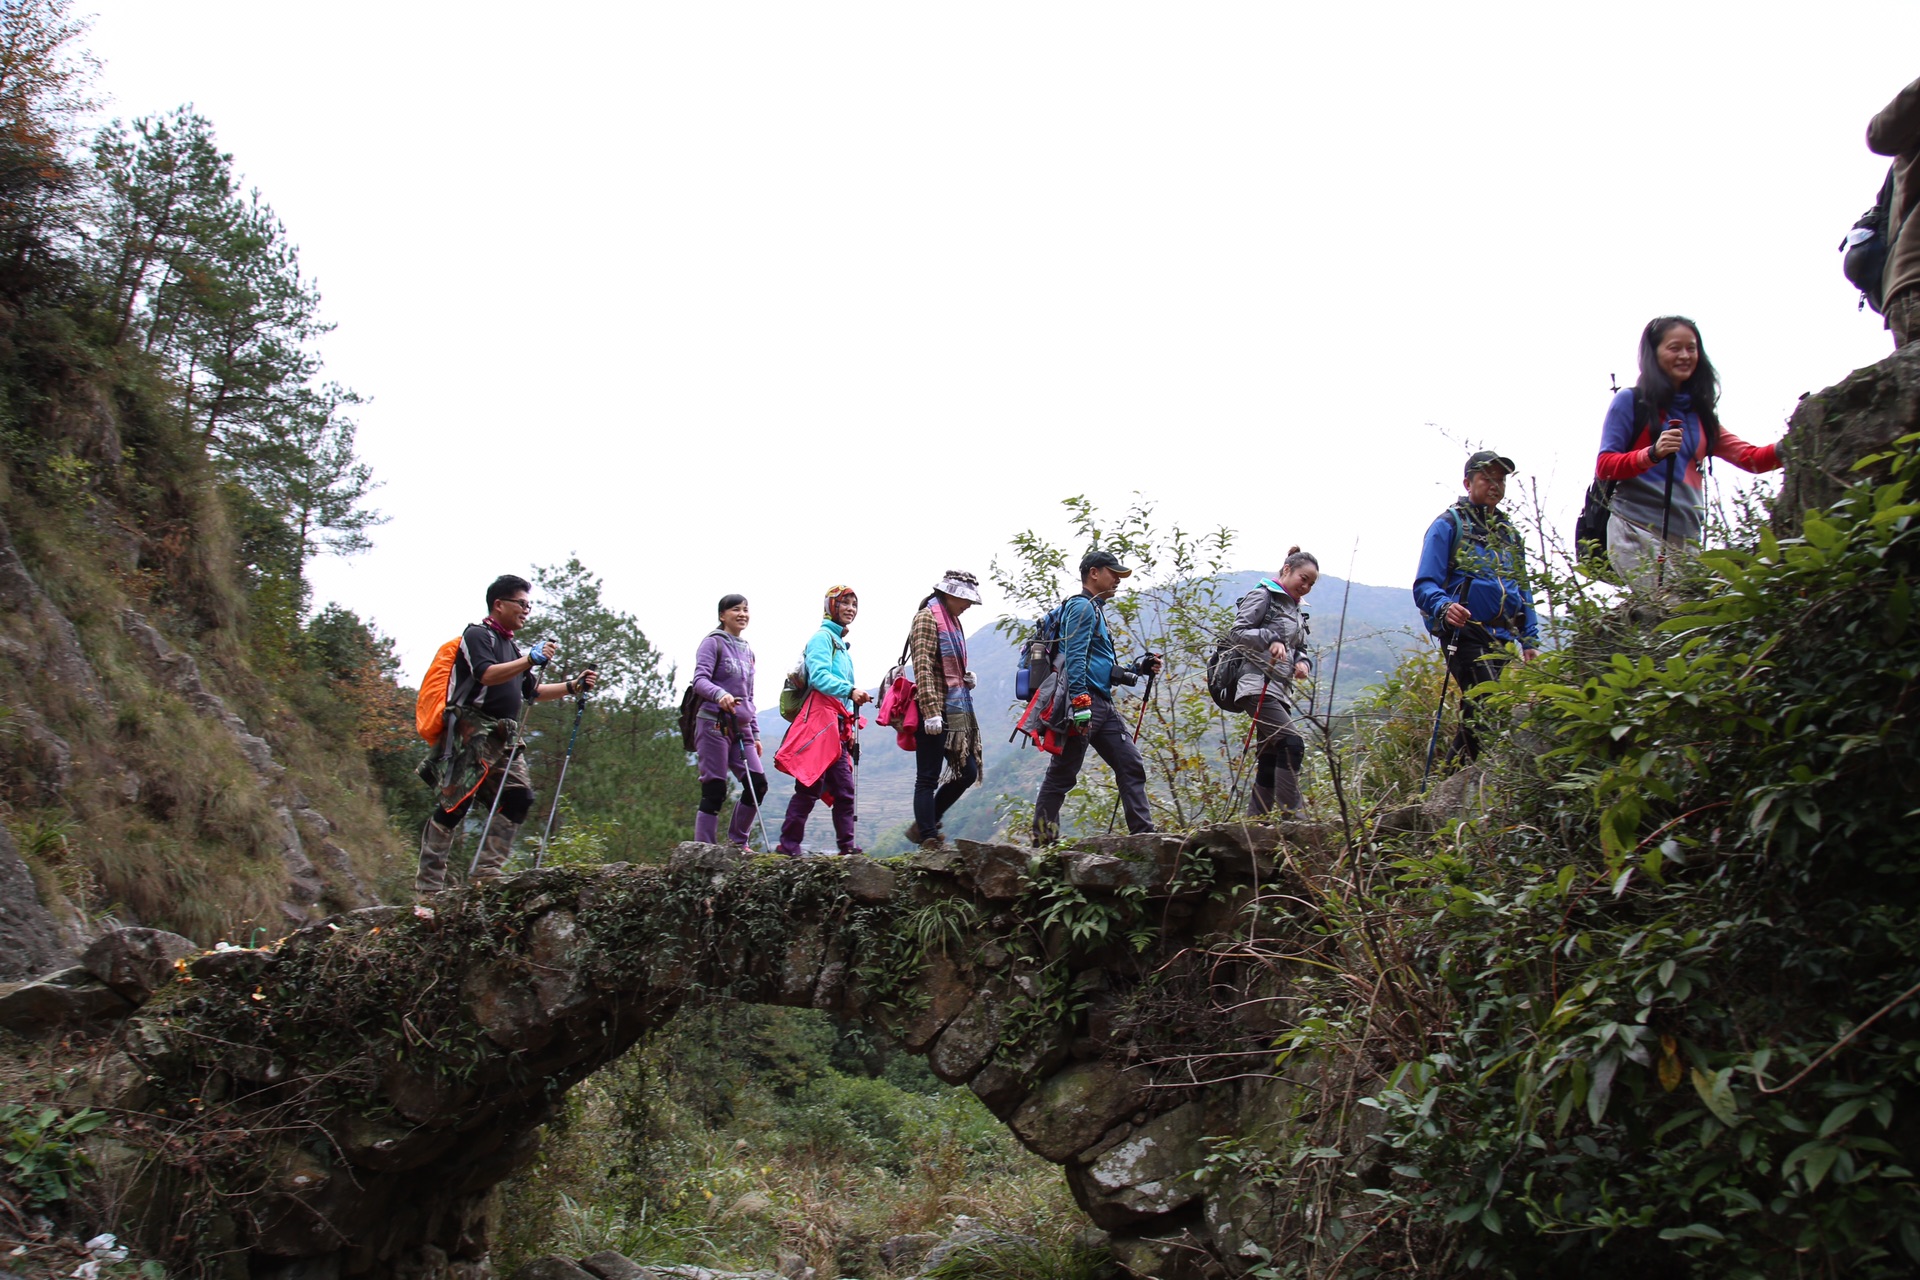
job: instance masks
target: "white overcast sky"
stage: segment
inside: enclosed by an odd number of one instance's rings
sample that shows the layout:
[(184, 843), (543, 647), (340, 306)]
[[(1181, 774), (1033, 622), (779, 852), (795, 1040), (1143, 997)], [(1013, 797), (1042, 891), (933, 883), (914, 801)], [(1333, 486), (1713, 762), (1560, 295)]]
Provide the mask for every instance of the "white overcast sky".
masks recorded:
[(1356, 537), (1358, 581), (1409, 584), (1423, 527), (1458, 491), (1462, 438), (1495, 444), (1544, 485), (1565, 523), (1589, 475), (1610, 372), (1631, 381), (1638, 330), (1653, 314), (1690, 313), (1723, 376), (1726, 425), (1754, 443), (1777, 439), (1798, 397), (1886, 354), (1891, 342), (1840, 277), (1836, 243), (1874, 197), (1886, 164), (1864, 149), (1867, 119), (1920, 72), (1920, 8), (1906, 4), (1622, 4), (640, 3), (525, 4), (96, 0), (93, 39), (113, 112), (128, 118), (193, 102), (286, 223), (325, 295), (329, 373), (369, 396), (359, 444), (384, 484), (376, 550), (316, 567), (318, 601), (341, 600), (396, 636), (414, 678), (438, 642), (480, 614), (486, 581), (577, 552), (683, 672), (722, 592), (751, 596), (756, 646), (770, 671), (798, 651), (830, 582), (861, 590), (861, 676), (877, 681), (921, 592), (949, 565), (979, 572), (1018, 528), (1056, 526), (1057, 499), (1080, 492), (1114, 508), (1141, 490), (1173, 521), (1241, 530), (1244, 568), (1269, 567), (1295, 542), (1343, 574)]

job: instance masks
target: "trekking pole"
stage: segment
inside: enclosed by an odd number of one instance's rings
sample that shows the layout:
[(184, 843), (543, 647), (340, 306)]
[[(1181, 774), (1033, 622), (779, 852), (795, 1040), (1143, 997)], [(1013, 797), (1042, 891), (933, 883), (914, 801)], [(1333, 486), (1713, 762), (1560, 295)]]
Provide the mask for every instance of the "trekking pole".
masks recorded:
[(1451, 677), (1451, 659), (1458, 645), (1450, 644), (1446, 646), (1446, 659), (1443, 663), (1443, 681), (1423, 770), (1421, 789), (1423, 793), (1428, 785), (1444, 711), (1445, 699), (1448, 683)]
[[(1141, 705), (1132, 734), (1132, 742), (1137, 744), (1144, 720), (1145, 713), (1150, 702), (1156, 672), (1149, 672), (1142, 698)], [(1121, 799), (1116, 785), (1116, 797), (1105, 833), (1111, 835), (1120, 810)]]
[[(1246, 756), (1251, 747), (1271, 677), (1270, 675), (1264, 679), (1256, 706), (1244, 738), (1239, 763), (1239, 767), (1244, 767)], [(1243, 777), (1236, 771), (1234, 784), (1230, 792), (1226, 820), (1231, 822), (1237, 809), (1238, 790)]]
[(500, 781), (497, 786), (487, 819), (477, 842), (475, 854), (466, 877), (470, 883), (484, 852), (485, 844), (505, 790), (507, 778), (520, 747), (526, 720), (533, 703), (531, 698), (523, 703), (521, 715), (515, 723), (514, 736), (507, 758), (502, 767)]
[[(748, 740), (740, 737), (742, 801), (754, 796), (752, 782), (753, 772), (748, 766), (747, 750)], [(754, 806), (766, 853), (774, 853), (775, 845), (771, 838), (766, 825), (764, 809), (764, 794), (754, 798)], [(749, 672), (748, 689), (749, 696), (753, 691), (753, 681)], [(760, 777), (765, 778), (765, 758), (762, 760), (763, 767)], [(731, 744), (728, 750), (728, 765), (731, 766)], [(753, 726), (756, 736), (758, 732), (757, 716)], [(746, 848), (751, 851), (750, 837), (746, 843)], [(769, 794), (772, 787), (768, 783), (766, 790)], [(739, 737), (739, 731), (737, 727), (735, 736)], [(737, 707), (735, 717), (738, 725)], [(751, 658), (752, 652), (749, 647), (748, 652)], [(757, 746), (757, 736), (755, 742)]]
[[(757, 822), (762, 836), (765, 853), (772, 854), (775, 850), (775, 843), (772, 839), (767, 827), (765, 813), (765, 799), (772, 789), (769, 782), (763, 791), (755, 800)], [(745, 769), (745, 752), (743, 747), (742, 758), (743, 770), (747, 775), (743, 780), (743, 793), (752, 795), (752, 771)], [(759, 776), (765, 778), (764, 763), (763, 759), (763, 770)]]
[[(1678, 454), (1669, 455), (1664, 488), (1661, 539), (1656, 565), (1656, 591), (1663, 589), (1664, 575), (1664, 568), (1667, 558), (1668, 538), (1675, 465)], [(1681, 425), (1684, 434), (1684, 421)]]
[(536, 871), (541, 868), (548, 848), (551, 833), (557, 814), (557, 809), (586, 706), (588, 690), (583, 686), (577, 697), (577, 704), (565, 753), (556, 783), (549, 814), (533, 866)]
[[(1451, 675), (1451, 661), (1457, 652), (1459, 640), (1459, 628), (1447, 628), (1447, 635), (1443, 638), (1445, 646), (1445, 656), (1442, 687), (1436, 711), (1422, 778), (1421, 789), (1424, 794), (1430, 776), (1444, 709), (1447, 685)], [(1463, 582), (1460, 589), (1461, 595), (1465, 595), (1470, 583)], [(1449, 603), (1460, 603), (1457, 599)]]

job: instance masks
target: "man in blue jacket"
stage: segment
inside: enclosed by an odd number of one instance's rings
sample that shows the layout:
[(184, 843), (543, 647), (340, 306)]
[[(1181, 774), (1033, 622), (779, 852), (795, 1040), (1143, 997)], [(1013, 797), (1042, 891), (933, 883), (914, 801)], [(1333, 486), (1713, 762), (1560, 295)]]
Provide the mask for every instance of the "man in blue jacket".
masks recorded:
[(1466, 493), (1432, 523), (1425, 536), (1413, 593), (1428, 630), (1446, 644), (1448, 671), (1461, 690), (1461, 720), (1449, 753), (1449, 762), (1473, 761), (1479, 755), (1476, 700), (1465, 695), (1468, 688), (1497, 678), (1516, 643), (1527, 660), (1538, 656), (1538, 625), (1524, 564), (1524, 540), (1509, 518), (1498, 510), (1514, 462), (1492, 450), (1479, 450), (1467, 459), (1463, 483)]
[(1144, 762), (1113, 700), (1112, 685), (1135, 685), (1138, 676), (1158, 673), (1163, 661), (1150, 653), (1128, 668), (1120, 667), (1103, 611), (1104, 602), (1114, 596), (1122, 579), (1132, 573), (1109, 551), (1089, 552), (1079, 564), (1083, 591), (1062, 603), (1059, 622), (1060, 665), (1070, 703), (1072, 729), (1060, 754), (1051, 759), (1036, 800), (1033, 831), (1035, 846), (1045, 846), (1057, 838), (1060, 809), (1082, 766), (1089, 744), (1113, 770), (1130, 833), (1152, 831)]

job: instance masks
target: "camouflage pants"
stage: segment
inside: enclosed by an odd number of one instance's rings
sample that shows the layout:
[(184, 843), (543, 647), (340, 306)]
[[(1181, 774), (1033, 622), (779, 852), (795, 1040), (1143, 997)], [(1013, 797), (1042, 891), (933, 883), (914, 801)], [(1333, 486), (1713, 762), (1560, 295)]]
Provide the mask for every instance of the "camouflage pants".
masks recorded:
[(492, 812), (496, 793), (500, 804), (489, 829), (482, 833), (481, 850), (472, 876), (477, 881), (497, 876), (511, 854), (513, 841), (535, 798), (524, 748), (512, 751), (515, 723), (462, 711), (452, 730), (458, 744), (440, 789), (439, 806), (423, 826), (416, 891), (434, 894), (445, 887), (447, 864), (462, 821), (476, 804)]
[(1885, 312), (1887, 327), (1891, 330), (1896, 350), (1920, 336), (1920, 288), (1907, 288), (1888, 301)]

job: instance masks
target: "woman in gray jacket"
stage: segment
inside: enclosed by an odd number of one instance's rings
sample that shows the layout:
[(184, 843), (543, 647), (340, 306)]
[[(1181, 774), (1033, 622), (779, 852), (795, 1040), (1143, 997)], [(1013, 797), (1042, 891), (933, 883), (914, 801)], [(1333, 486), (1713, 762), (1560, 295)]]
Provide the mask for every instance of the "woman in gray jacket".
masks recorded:
[(1257, 766), (1247, 812), (1251, 816), (1263, 816), (1278, 806), (1283, 814), (1301, 809), (1298, 772), (1305, 755), (1305, 739), (1294, 724), (1290, 709), (1294, 681), (1308, 677), (1312, 667), (1304, 652), (1306, 633), (1300, 606), (1318, 579), (1318, 559), (1296, 547), (1290, 548), (1281, 571), (1273, 578), (1263, 580), (1239, 600), (1229, 640), (1244, 656), (1235, 696), (1235, 709), (1254, 717), (1249, 731), (1255, 745)]

